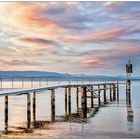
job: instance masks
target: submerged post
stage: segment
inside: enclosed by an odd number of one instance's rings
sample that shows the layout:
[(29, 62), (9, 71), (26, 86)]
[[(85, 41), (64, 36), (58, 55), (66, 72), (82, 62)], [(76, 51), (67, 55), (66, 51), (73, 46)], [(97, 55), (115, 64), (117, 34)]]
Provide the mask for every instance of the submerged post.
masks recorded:
[(117, 100), (116, 99), (116, 87), (114, 83), (113, 85), (113, 101)]
[(131, 104), (131, 92), (130, 88), (131, 82), (130, 78), (132, 71), (133, 73), (132, 64), (130, 63), (130, 59), (128, 64), (126, 64), (126, 67), (127, 78), (126, 83), (126, 100), (127, 104)]
[(130, 88), (131, 82), (132, 81), (128, 80), (126, 82), (126, 102), (129, 106), (131, 103), (131, 95)]
[(69, 118), (71, 118), (71, 88), (69, 84), (68, 91), (68, 108), (69, 114)]
[(110, 103), (112, 100), (112, 85), (110, 83)]
[(117, 94), (117, 102), (119, 102), (119, 84), (118, 80), (116, 84)]
[(51, 91), (51, 117), (52, 121), (55, 121), (55, 90), (53, 88)]
[(29, 92), (27, 95), (27, 130), (30, 130), (31, 126), (31, 96)]
[(67, 87), (65, 87), (65, 114), (67, 117)]
[(33, 107), (32, 105), (33, 109), (33, 124), (35, 124), (36, 120), (36, 94), (34, 90), (33, 95)]
[(93, 85), (91, 85), (91, 108), (95, 107), (94, 106), (93, 93)]
[(100, 90), (100, 85), (98, 85), (98, 104), (100, 108), (101, 103)]
[(107, 103), (106, 98), (106, 82), (104, 85), (104, 103), (106, 104)]
[(79, 93), (78, 84), (76, 87), (76, 102), (77, 112), (78, 114), (79, 102)]
[(5, 96), (5, 124), (4, 128), (6, 133), (8, 132), (8, 96)]
[(82, 86), (81, 100), (81, 106), (82, 108), (81, 113), (81, 117), (84, 118), (82, 119), (87, 118), (87, 99), (86, 86)]

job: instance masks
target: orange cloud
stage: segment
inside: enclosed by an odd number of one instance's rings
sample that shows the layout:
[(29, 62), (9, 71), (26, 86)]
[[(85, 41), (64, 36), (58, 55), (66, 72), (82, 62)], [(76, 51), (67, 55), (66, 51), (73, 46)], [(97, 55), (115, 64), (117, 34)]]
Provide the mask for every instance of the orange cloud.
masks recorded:
[(8, 2), (4, 2), (0, 4), (0, 22), (2, 27), (3, 25), (3, 29), (15, 32), (25, 36), (29, 36), (43, 38), (41, 37), (50, 39), (51, 38), (58, 37), (63, 31), (63, 29), (55, 22), (47, 18), (42, 16), (42, 12), (50, 5), (47, 3), (42, 3), (42, 4), (34, 2), (35, 3), (30, 2), (26, 3), (26, 2), (17, 2), (12, 3)]
[(98, 59), (94, 58), (92, 59), (88, 59), (83, 61), (82, 64), (83, 67), (87, 67), (96, 66), (100, 64), (100, 61)]

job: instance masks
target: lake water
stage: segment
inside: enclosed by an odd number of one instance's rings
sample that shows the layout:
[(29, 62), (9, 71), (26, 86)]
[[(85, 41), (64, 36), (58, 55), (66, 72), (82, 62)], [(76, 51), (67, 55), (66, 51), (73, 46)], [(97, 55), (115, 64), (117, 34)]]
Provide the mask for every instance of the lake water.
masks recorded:
[[(71, 121), (57, 121), (53, 123), (45, 123), (46, 122), (51, 121), (51, 108), (50, 91), (44, 92), (45, 93), (40, 93), (36, 95), (37, 105), (37, 111), (36, 115), (37, 117), (37, 121), (45, 122), (41, 128), (34, 129), (32, 133), (28, 133), (10, 134), (6, 135), (2, 134), (1, 137), (15, 138), (19, 138), (23, 137), (28, 138), (140, 138), (140, 82), (132, 82), (131, 89), (131, 107), (126, 106), (125, 85), (120, 85), (119, 89), (119, 93), (120, 98), (119, 103), (113, 102), (106, 104), (102, 107), (100, 107), (98, 112), (92, 117), (85, 122), (80, 123)], [(26, 127), (26, 118), (27, 109), (26, 111), (27, 105), (26, 107), (27, 101), (27, 95), (22, 95), (20, 96), (9, 96), (9, 130), (13, 130), (15, 126), (16, 127)], [(64, 99), (64, 89), (56, 89), (56, 120), (59, 120), (59, 116), (65, 116)], [(1, 102), (0, 111), (0, 129), (2, 133), (4, 126), (4, 97), (0, 97), (0, 104)], [(76, 107), (75, 88), (72, 91), (72, 113), (76, 113)], [(133, 118), (128, 118), (129, 110), (133, 110)], [(16, 82), (13, 86), (17, 88), (21, 86), (21, 83)], [(27, 81), (26, 85), (28, 86), (31, 84)], [(37, 83), (33, 83), (33, 86), (37, 86)], [(90, 100), (88, 100), (88, 106), (90, 106)], [(12, 84), (6, 83), (10, 86)], [(109, 90), (107, 94), (109, 96)], [(54, 84), (53, 82), (49, 84)], [(81, 104), (79, 101), (79, 105)]]

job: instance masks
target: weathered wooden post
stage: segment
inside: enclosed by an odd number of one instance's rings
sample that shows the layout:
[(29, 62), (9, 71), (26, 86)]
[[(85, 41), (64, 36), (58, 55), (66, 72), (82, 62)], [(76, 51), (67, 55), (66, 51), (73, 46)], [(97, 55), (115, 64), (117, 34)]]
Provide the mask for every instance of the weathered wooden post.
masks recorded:
[(77, 112), (78, 114), (79, 104), (79, 93), (78, 84), (76, 87), (76, 102)]
[(106, 104), (107, 103), (106, 98), (106, 82), (104, 85), (104, 103)]
[(36, 118), (36, 94), (34, 90), (33, 95), (33, 107), (32, 105), (33, 109), (33, 123), (35, 126)]
[(27, 130), (30, 130), (31, 126), (31, 96), (29, 92), (27, 95)]
[(69, 114), (69, 118), (71, 118), (71, 88), (69, 84), (68, 91), (68, 108)]
[(53, 88), (51, 91), (51, 118), (54, 123), (55, 120), (55, 90)]
[(67, 87), (65, 87), (65, 114), (67, 117)]
[(126, 64), (126, 67), (127, 78), (126, 83), (126, 100), (127, 104), (131, 104), (131, 88), (130, 90), (131, 86), (130, 88), (131, 82), (130, 78), (132, 71), (133, 73), (132, 64), (130, 63), (130, 59), (128, 64)]
[(132, 81), (128, 80), (126, 82), (126, 102), (129, 106), (131, 103), (131, 91), (130, 93), (131, 89), (130, 88), (131, 82)]
[(112, 100), (112, 84), (110, 84), (110, 103)]
[(4, 130), (5, 128), (5, 133), (8, 133), (8, 96), (5, 96), (5, 123)]
[(116, 84), (117, 96), (117, 102), (119, 102), (119, 84), (118, 80)]
[(100, 108), (101, 103), (100, 90), (100, 85), (98, 85), (98, 104)]
[(116, 87), (114, 83), (113, 84), (113, 101), (117, 100), (116, 99)]
[(95, 107), (94, 106), (93, 93), (93, 85), (91, 85), (91, 108)]
[(82, 119), (87, 118), (87, 95), (86, 91), (87, 87), (86, 86), (82, 86), (81, 100), (81, 108), (82, 106), (81, 113), (81, 117), (84, 118)]

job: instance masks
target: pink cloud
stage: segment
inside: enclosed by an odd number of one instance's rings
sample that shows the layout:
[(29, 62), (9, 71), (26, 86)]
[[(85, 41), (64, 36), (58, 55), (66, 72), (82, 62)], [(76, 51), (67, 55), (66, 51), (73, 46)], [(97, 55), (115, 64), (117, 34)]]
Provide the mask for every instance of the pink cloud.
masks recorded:
[[(127, 62), (129, 58), (130, 59), (133, 59), (133, 56), (136, 60), (140, 55), (140, 50), (139, 43), (132, 43), (134, 44), (127, 42), (129, 43), (124, 42), (126, 43), (118, 43), (118, 49), (117, 47), (112, 50), (103, 50), (97, 53), (99, 55), (94, 55), (94, 57), (91, 53), (90, 55), (90, 57), (88, 53), (87, 52), (87, 56), (85, 60), (81, 62), (81, 66), (85, 68), (107, 68), (120, 65), (124, 63), (124, 61)], [(130, 45), (134, 45), (133, 47)]]
[(30, 44), (29, 45), (31, 44), (36, 46), (37, 45), (38, 47), (42, 47), (39, 45), (42, 45), (46, 47), (47, 48), (49, 48), (55, 46), (59, 46), (59, 44), (54, 41), (40, 38), (34, 38), (24, 37), (20, 37), (22, 38), (17, 38), (16, 41), (22, 44), (22, 43), (26, 45)]
[(65, 39), (67, 41), (75, 43), (89, 42), (93, 42), (106, 41), (111, 40), (119, 36), (124, 34), (125, 33), (125, 29), (127, 28), (113, 28), (115, 29), (110, 29), (103, 31), (95, 32), (91, 32), (87, 34), (73, 37), (74, 36), (70, 36)]

